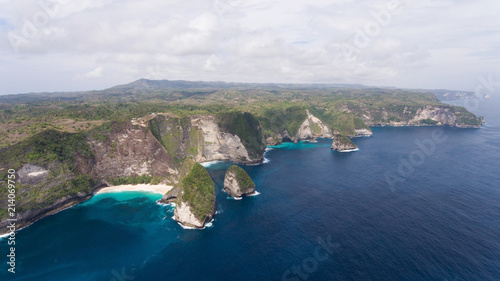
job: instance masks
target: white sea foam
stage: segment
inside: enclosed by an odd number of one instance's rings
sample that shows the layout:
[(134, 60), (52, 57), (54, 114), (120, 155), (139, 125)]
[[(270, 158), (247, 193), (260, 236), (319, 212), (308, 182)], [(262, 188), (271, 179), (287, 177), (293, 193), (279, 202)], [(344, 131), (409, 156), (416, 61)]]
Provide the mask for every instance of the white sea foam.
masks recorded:
[(227, 196), (227, 199), (234, 200), (242, 200), (242, 197), (233, 197), (229, 196), (228, 198)]
[(224, 162), (222, 161), (210, 161), (208, 162), (199, 163), (204, 167), (207, 168), (218, 163)]
[(213, 217), (212, 220), (209, 222), (205, 223), (204, 227), (203, 228), (199, 228), (186, 226), (182, 224), (180, 222), (176, 222), (184, 229), (191, 230), (202, 230), (206, 228), (210, 228), (213, 227), (213, 223), (215, 219)]
[(5, 238), (7, 238), (10, 234), (10, 232), (5, 234), (0, 235), (0, 241)]
[(184, 229), (191, 230), (193, 230), (200, 229), (195, 227), (186, 226), (179, 222), (177, 223)]
[(246, 196), (257, 196), (261, 194), (262, 193), (257, 192), (259, 191), (253, 191), (255, 192), (249, 195)]
[(355, 148), (357, 149), (348, 150), (338, 151), (341, 152), (350, 152), (359, 151), (359, 148)]
[(174, 207), (177, 205), (173, 202), (166, 203), (160, 202), (160, 200), (157, 200), (156, 203), (157, 205), (162, 206), (167, 206)]
[(268, 163), (271, 161), (267, 158), (265, 156), (263, 160), (261, 163), (251, 164), (246, 165), (248, 166), (256, 166)]
[(266, 147), (265, 152), (267, 152), (272, 150), (275, 148), (270, 147)]

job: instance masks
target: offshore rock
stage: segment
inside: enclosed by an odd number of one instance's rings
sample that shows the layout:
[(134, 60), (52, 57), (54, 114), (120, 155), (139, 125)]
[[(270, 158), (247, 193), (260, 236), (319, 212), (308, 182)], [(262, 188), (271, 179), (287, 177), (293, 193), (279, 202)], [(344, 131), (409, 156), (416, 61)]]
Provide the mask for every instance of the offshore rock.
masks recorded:
[(244, 195), (248, 195), (255, 192), (255, 184), (248, 174), (240, 166), (232, 165), (227, 171), (225, 175), (224, 182), (224, 190), (228, 192), (232, 197), (240, 197)]

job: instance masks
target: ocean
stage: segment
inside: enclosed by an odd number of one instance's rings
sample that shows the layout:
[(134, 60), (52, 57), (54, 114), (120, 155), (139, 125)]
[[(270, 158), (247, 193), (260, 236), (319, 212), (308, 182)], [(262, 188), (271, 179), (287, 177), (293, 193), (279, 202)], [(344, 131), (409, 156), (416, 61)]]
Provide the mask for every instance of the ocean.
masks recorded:
[(184, 229), (172, 219), (174, 207), (156, 204), (161, 195), (149, 193), (129, 192), (98, 195), (86, 202), (43, 219), (18, 232), (16, 236), (16, 274), (7, 272), (6, 256), (10, 253), (5, 237), (0, 242), (1, 269), (0, 280), (103, 280), (110, 281), (133, 280), (420, 280), (500, 280), (500, 114), (498, 101), (483, 100), (470, 110), (485, 117), (488, 123), (480, 129), (467, 129), (428, 127), (373, 127), (374, 137), (353, 139), (360, 151), (348, 153), (330, 151), (331, 140), (321, 139), (316, 143), (288, 143), (270, 148), (266, 153), (267, 164), (243, 167), (255, 181), (258, 195), (235, 200), (222, 191), (224, 172), (232, 163), (220, 162), (209, 164), (208, 170), (216, 185), (217, 213), (211, 227), (201, 230)]

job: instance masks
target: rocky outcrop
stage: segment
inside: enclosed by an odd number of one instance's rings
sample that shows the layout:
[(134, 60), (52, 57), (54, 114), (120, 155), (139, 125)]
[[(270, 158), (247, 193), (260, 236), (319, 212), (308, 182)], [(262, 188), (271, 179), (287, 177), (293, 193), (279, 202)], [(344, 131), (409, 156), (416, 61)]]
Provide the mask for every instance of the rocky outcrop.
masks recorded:
[(355, 114), (368, 126), (424, 126), (435, 125), (439, 126), (444, 125), (455, 127), (480, 127), (484, 122), (484, 118), (475, 116), (462, 107), (442, 104), (436, 105), (388, 105), (384, 107), (373, 108), (366, 105), (354, 104), (350, 103), (343, 106), (341, 111)]
[(178, 191), (176, 203), (176, 208), (174, 212), (174, 219), (181, 224), (185, 226), (197, 228), (203, 228), (207, 222), (211, 221), (215, 213), (215, 194), (214, 183), (207, 171), (203, 166), (197, 163), (187, 160), (183, 165), (181, 172), (182, 176), (178, 184), (179, 191)]
[(373, 132), (369, 129), (355, 129), (355, 137), (368, 137), (373, 135)]
[(319, 137), (326, 138), (331, 138), (332, 136), (330, 128), (325, 124), (321, 120), (310, 113), (309, 110), (306, 110), (307, 114), (307, 119), (303, 122), (299, 128), (294, 140), (296, 141), (303, 140), (307, 140), (314, 139)]
[(408, 125), (419, 125), (426, 122), (433, 124), (435, 121), (435, 125), (446, 125), (455, 126), (457, 118), (451, 108), (435, 107), (431, 106), (427, 106), (424, 108), (419, 108), (416, 113), (414, 117), (408, 122)]
[(22, 184), (37, 184), (45, 180), (49, 172), (49, 170), (45, 169), (42, 167), (30, 164), (26, 164), (17, 172), (18, 174), (18, 182)]
[(158, 201), (161, 203), (166, 204), (171, 203), (175, 203), (177, 200), (179, 191), (179, 187), (178, 186), (174, 186), (172, 189), (162, 196), (162, 198)]
[(341, 152), (345, 152), (354, 151), (358, 149), (357, 147), (348, 137), (340, 135), (335, 135), (332, 142), (331, 149), (337, 151)]
[(183, 225), (188, 227), (199, 228), (203, 228), (205, 224), (206, 219), (202, 221), (201, 221), (194, 215), (193, 211), (189, 205), (185, 202), (181, 202), (180, 205), (177, 205), (174, 212), (174, 219)]
[(255, 184), (248, 174), (242, 168), (235, 165), (232, 165), (227, 171), (225, 175), (224, 182), (224, 190), (229, 193), (233, 197), (240, 197), (244, 195), (248, 195), (255, 192)]

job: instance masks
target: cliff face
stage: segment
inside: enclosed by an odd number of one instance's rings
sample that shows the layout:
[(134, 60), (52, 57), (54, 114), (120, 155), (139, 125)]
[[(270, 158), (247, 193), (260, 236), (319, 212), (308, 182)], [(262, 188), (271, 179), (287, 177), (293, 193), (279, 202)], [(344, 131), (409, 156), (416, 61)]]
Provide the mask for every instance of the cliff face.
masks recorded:
[(306, 111), (307, 115), (307, 119), (302, 123), (294, 139), (295, 141), (302, 140), (307, 140), (314, 139), (319, 137), (326, 138), (331, 138), (332, 136), (331, 129), (318, 118), (313, 115), (307, 109)]
[(443, 105), (427, 105), (423, 106), (415, 105), (411, 105), (389, 104), (385, 106), (373, 107), (361, 104), (347, 103), (340, 108), (343, 112), (356, 114), (367, 126), (414, 126), (437, 125), (445, 125), (459, 127), (480, 127), (484, 122), (484, 118), (475, 116), (462, 107), (442, 104)]
[(145, 175), (155, 177), (159, 179), (165, 179), (170, 182), (175, 181), (179, 173), (177, 165), (174, 160), (165, 150), (148, 129), (139, 126), (125, 125), (107, 133), (104, 141), (96, 139), (89, 141), (92, 150), (95, 157), (95, 163), (91, 169), (91, 174), (96, 178), (102, 180), (124, 177), (135, 177)]
[(203, 142), (201, 146), (202, 147), (195, 156), (195, 160), (198, 162), (214, 161), (219, 160), (226, 160), (241, 163), (248, 163), (257, 160), (251, 158), (246, 148), (239, 137), (230, 133), (222, 132), (214, 116), (200, 116), (202, 117), (195, 118), (191, 120), (191, 124), (201, 129), (202, 137)]
[(355, 136), (353, 137), (368, 137), (373, 135), (373, 131), (372, 133), (371, 129), (355, 129)]
[(224, 190), (228, 192), (233, 197), (239, 197), (250, 194), (254, 193), (255, 189), (255, 184), (247, 173), (242, 168), (235, 165), (232, 165), (227, 171), (225, 175), (224, 182)]
[(183, 225), (190, 227), (197, 228), (203, 228), (205, 224), (205, 221), (201, 221), (194, 215), (193, 211), (189, 205), (185, 202), (180, 202), (180, 205), (176, 205), (174, 213), (174, 217), (176, 221), (177, 221)]
[[(256, 124), (248, 124), (248, 120), (252, 121), (252, 117), (244, 116), (246, 114), (234, 113), (234, 116), (198, 115), (199, 116), (181, 118), (173, 116), (167, 116), (159, 115), (151, 121), (149, 125), (153, 134), (164, 147), (170, 156), (180, 159), (188, 157), (198, 162), (224, 160), (239, 163), (253, 163), (261, 161), (266, 146), (263, 142), (261, 129), (257, 122)], [(233, 120), (238, 120), (238, 118), (242, 119), (240, 123), (232, 124)]]

